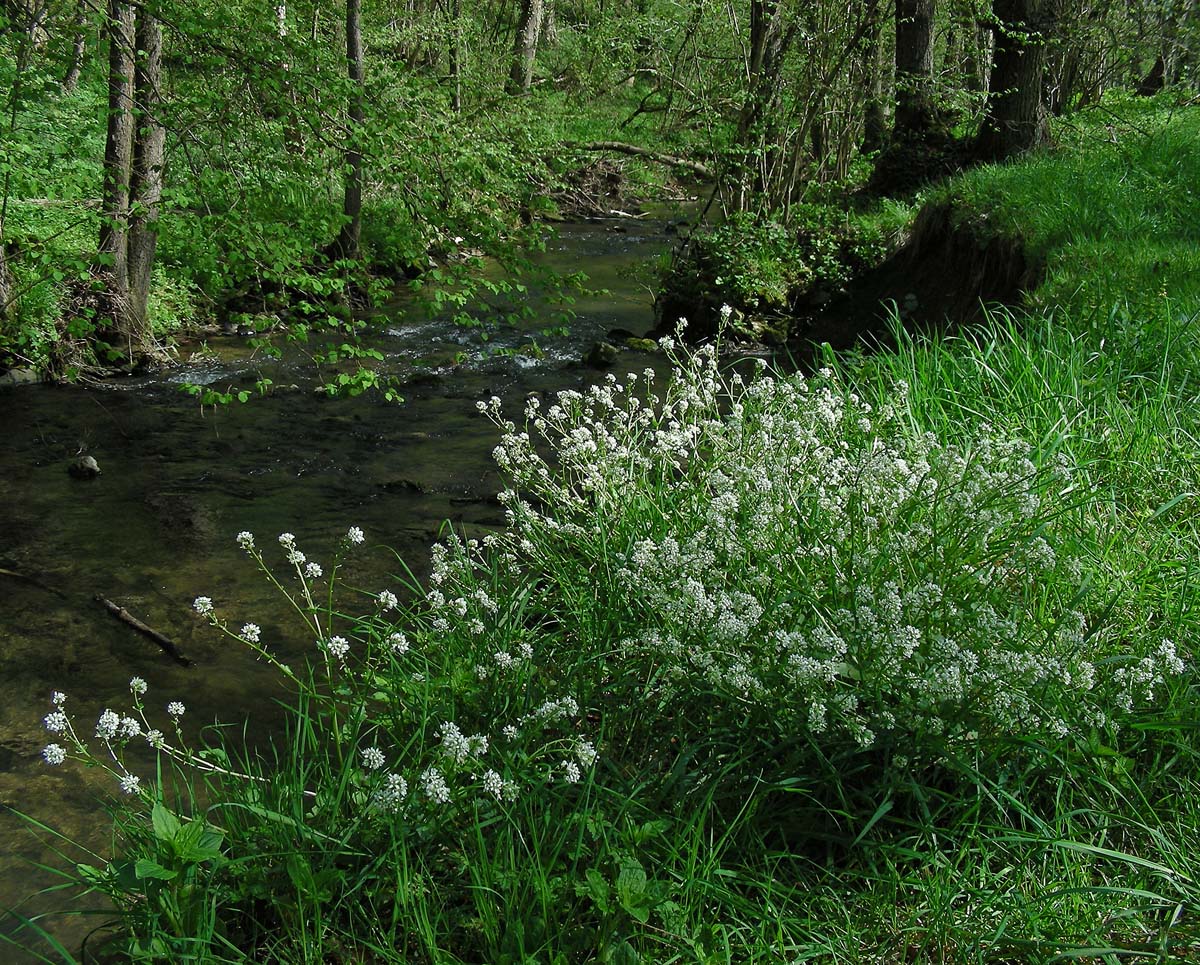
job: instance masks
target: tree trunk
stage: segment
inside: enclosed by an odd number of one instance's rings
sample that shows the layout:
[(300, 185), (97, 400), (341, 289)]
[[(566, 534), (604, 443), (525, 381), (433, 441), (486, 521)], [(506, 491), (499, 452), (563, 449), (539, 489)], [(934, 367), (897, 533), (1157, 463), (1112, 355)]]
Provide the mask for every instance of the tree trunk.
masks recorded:
[(72, 26), (72, 53), (61, 86), (64, 93), (73, 93), (77, 88), (86, 47), (87, 33), (87, 21), (86, 17), (87, 7), (84, 0), (79, 0), (74, 14)]
[(361, 0), (346, 0), (346, 50), (348, 74), (352, 87), (348, 112), (347, 141), (345, 152), (345, 177), (343, 215), (345, 220), (334, 246), (336, 257), (354, 259), (358, 257), (361, 232), (361, 215), (363, 164), (362, 143), (365, 118), (364, 98), (365, 66), (361, 27)]
[(15, 299), (13, 280), (8, 265), (6, 249), (7, 245), (4, 240), (2, 226), (0, 224), (0, 321), (6, 320), (10, 307)]
[(506, 92), (513, 95), (527, 93), (531, 87), (538, 41), (542, 26), (544, 11), (544, 0), (523, 0), (515, 38), (511, 66)]
[(107, 286), (107, 313), (111, 316), (114, 330), (121, 332), (129, 330), (128, 245), (129, 190), (132, 165), (134, 126), (133, 112), (135, 16), (134, 7), (126, 0), (109, 0), (108, 15), (109, 58), (108, 79), (108, 109), (102, 201), (102, 220), (99, 239), (100, 273)]
[(1043, 144), (1048, 140), (1048, 125), (1042, 90), (1047, 33), (1056, 23), (1055, 0), (993, 0), (993, 12), (997, 22), (995, 33), (995, 58), (985, 116), (975, 147), (976, 156), (984, 160), (1001, 160)]
[(462, 65), (462, 41), (460, 0), (452, 0), (451, 9), (451, 16), (452, 20), (450, 38), (449, 60), (451, 85), (452, 85), (451, 106), (454, 113), (461, 113), (462, 107), (462, 83), (461, 79)]
[(871, 153), (884, 149), (887, 137), (887, 120), (883, 97), (883, 59), (881, 55), (881, 40), (878, 26), (871, 26), (863, 56), (863, 64), (866, 74), (863, 135), (861, 150), (865, 153)]
[(137, 118), (130, 185), (131, 210), (128, 240), (128, 275), (130, 322), (134, 327), (138, 342), (147, 345), (153, 340), (148, 310), (148, 298), (158, 233), (158, 221), (163, 182), (165, 132), (160, 115), (162, 24), (147, 8), (143, 8), (137, 18), (136, 36), (138, 57), (135, 72), (135, 102), (137, 106)]
[(734, 204), (740, 210), (746, 209), (752, 197), (765, 189), (771, 155), (777, 155), (780, 147), (775, 134), (775, 108), (780, 94), (779, 77), (787, 51), (799, 27), (798, 20), (785, 30), (783, 7), (777, 0), (751, 0), (750, 39), (746, 65), (747, 90), (738, 121), (735, 144), (746, 153), (748, 159), (757, 158), (753, 171), (749, 171), (750, 160), (742, 162), (737, 170)]
[(934, 127), (933, 88), (933, 47), (936, 0), (896, 0), (896, 46), (895, 53), (896, 75), (896, 108), (893, 131), (897, 138), (924, 139)]

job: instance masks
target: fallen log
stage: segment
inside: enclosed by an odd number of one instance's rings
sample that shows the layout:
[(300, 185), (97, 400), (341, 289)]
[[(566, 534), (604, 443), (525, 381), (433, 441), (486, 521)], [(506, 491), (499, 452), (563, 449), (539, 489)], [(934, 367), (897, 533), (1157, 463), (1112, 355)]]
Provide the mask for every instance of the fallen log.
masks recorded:
[(182, 654), (175, 643), (167, 637), (139, 620), (118, 604), (98, 594), (93, 598), (103, 606), (116, 618), (152, 640), (173, 660), (182, 667), (193, 667), (193, 662)]
[(693, 160), (659, 152), (628, 143), (615, 141), (599, 141), (586, 143), (568, 142), (563, 146), (569, 149), (592, 152), (611, 152), (646, 158), (657, 163), (689, 170), (708, 180), (715, 180), (716, 176), (712, 169), (701, 163)]

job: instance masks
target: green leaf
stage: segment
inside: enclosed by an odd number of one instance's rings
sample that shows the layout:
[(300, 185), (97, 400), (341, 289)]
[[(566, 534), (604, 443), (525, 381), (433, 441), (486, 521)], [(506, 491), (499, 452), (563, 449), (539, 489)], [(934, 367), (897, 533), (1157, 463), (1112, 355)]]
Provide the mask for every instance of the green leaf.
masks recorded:
[(177, 871), (166, 868), (154, 861), (147, 859), (138, 859), (135, 865), (135, 875), (139, 880), (152, 879), (168, 881), (175, 879), (178, 875)]
[(616, 890), (618, 899), (623, 909), (632, 917), (642, 923), (647, 923), (653, 902), (647, 888), (648, 881), (646, 873), (639, 863), (631, 861), (622, 865), (616, 881)]
[(155, 837), (160, 841), (167, 842), (173, 842), (176, 838), (181, 827), (180, 821), (170, 810), (165, 807), (161, 801), (155, 801), (152, 810), (152, 826)]
[(601, 874), (595, 868), (588, 868), (585, 874), (587, 879), (587, 891), (599, 911), (603, 914), (608, 914), (610, 908), (609, 897), (609, 886)]

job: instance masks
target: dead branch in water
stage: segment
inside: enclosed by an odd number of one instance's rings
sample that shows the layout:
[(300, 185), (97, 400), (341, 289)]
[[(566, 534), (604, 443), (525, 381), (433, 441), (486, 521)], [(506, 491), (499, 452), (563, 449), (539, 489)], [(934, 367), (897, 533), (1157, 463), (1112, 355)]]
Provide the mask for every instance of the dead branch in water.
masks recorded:
[(93, 598), (102, 605), (116, 618), (149, 638), (159, 645), (162, 650), (178, 664), (185, 667), (193, 667), (193, 662), (182, 654), (175, 643), (165, 636), (139, 620), (118, 604), (98, 594)]

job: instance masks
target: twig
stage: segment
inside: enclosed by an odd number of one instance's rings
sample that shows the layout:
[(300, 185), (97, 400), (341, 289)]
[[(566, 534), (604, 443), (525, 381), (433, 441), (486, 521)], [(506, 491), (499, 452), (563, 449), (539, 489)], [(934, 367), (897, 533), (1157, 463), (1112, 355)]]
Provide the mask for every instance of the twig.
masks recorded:
[(97, 594), (94, 599), (108, 610), (113, 616), (149, 638), (158, 644), (166, 654), (178, 664), (185, 667), (190, 667), (194, 665), (192, 661), (184, 656), (173, 641), (136, 618), (124, 608), (101, 595)]

